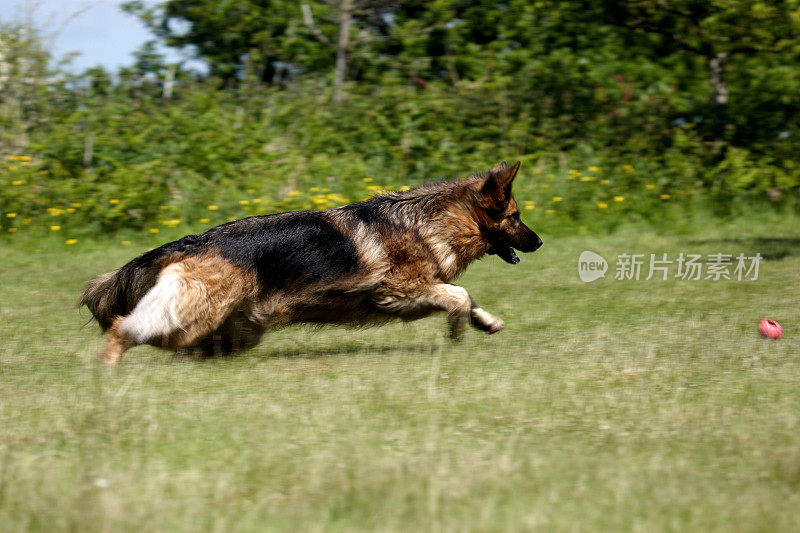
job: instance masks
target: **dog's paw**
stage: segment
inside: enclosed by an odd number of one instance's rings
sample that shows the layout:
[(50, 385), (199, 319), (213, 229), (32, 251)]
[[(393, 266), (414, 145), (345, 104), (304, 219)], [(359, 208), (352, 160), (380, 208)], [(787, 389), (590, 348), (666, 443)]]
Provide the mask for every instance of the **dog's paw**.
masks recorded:
[(493, 334), (498, 332), (502, 330), (505, 326), (504, 322), (500, 319), (495, 317), (494, 320), (487, 331), (488, 334)]
[(493, 334), (501, 331), (504, 327), (504, 322), (500, 319), (492, 315), (481, 308), (476, 307), (471, 310), (471, 320), (474, 327), (489, 334)]

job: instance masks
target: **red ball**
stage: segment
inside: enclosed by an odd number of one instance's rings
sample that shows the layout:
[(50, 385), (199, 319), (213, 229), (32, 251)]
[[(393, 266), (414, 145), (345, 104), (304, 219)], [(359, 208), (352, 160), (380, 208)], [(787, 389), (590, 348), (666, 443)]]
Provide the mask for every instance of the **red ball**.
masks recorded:
[(782, 337), (783, 333), (782, 327), (776, 322), (770, 319), (764, 318), (760, 323), (759, 327), (759, 331), (765, 336), (774, 339), (779, 339)]

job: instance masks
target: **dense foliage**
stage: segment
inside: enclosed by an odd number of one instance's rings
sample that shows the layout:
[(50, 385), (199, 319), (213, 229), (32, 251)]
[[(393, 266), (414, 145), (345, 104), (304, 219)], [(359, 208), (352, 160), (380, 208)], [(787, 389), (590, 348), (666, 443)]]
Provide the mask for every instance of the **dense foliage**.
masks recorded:
[(0, 135), (3, 233), (41, 229), (79, 234), (130, 228), (154, 232), (166, 225), (206, 225), (245, 215), (283, 209), (329, 207), (378, 192), (486, 168), (501, 159), (524, 160), (517, 196), (539, 225), (567, 230), (610, 228), (630, 219), (672, 224), (702, 205), (724, 215), (761, 204), (776, 209), (796, 209), (800, 172), (795, 155), (800, 147), (799, 2), (688, 1), (578, 2), (361, 1), (285, 2), (167, 0), (153, 7), (131, 1), (126, 8), (142, 17), (165, 43), (186, 48), (210, 65), (209, 75), (167, 64), (151, 44), (140, 50), (131, 66), (113, 74), (98, 67), (74, 76), (54, 68), (35, 30), (7, 24), (0, 27)]

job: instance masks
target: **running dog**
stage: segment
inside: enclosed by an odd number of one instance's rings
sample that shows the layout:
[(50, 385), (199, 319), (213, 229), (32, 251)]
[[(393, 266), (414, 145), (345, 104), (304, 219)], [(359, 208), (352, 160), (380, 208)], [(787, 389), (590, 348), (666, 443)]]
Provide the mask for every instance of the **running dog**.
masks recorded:
[(503, 322), (478, 306), (464, 288), (450, 283), (473, 261), (491, 253), (514, 265), (520, 261), (515, 251), (534, 252), (543, 241), (520, 220), (520, 213), (511, 191), (520, 163), (509, 166), (503, 161), (492, 169), (464, 180), (432, 183), (408, 191), (383, 194), (366, 201), (322, 211), (299, 211), (251, 217), (217, 226), (200, 235), (190, 235), (140, 255), (116, 271), (100, 275), (88, 282), (79, 305), (86, 305), (107, 335), (107, 343), (99, 358), (111, 364), (119, 362), (126, 350), (145, 343), (195, 356), (234, 352), (256, 346), (266, 328), (295, 323), (336, 324), (363, 326), (394, 319), (417, 320), (437, 311), (447, 312), (451, 336), (458, 340), (468, 324), (491, 335), (503, 329)]

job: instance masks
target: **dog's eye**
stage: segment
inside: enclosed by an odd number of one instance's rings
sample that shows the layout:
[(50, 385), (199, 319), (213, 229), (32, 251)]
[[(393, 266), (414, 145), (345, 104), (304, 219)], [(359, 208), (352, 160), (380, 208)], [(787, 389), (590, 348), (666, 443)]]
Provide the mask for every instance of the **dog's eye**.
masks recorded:
[(520, 213), (518, 212), (514, 212), (516, 213), (511, 214), (509, 218), (514, 222), (520, 222)]

